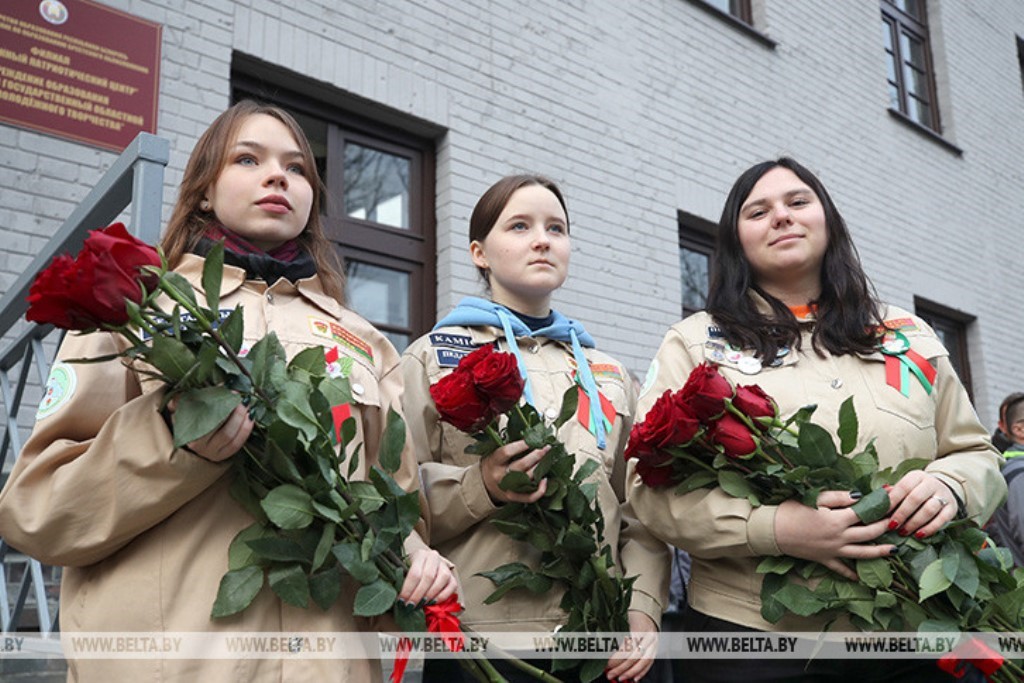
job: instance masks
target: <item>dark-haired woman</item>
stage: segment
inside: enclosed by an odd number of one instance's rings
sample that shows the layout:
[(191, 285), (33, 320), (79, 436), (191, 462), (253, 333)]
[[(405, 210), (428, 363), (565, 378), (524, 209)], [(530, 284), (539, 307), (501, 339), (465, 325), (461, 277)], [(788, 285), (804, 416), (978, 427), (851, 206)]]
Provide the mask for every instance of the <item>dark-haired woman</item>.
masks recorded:
[[(672, 326), (655, 357), (638, 408), (640, 419), (666, 389), (680, 389), (695, 365), (712, 360), (732, 383), (757, 384), (776, 399), (784, 416), (808, 404), (818, 404), (814, 422), (835, 431), (839, 404), (852, 395), (860, 424), (861, 446), (874, 437), (882, 468), (913, 457), (932, 460), (926, 468), (906, 474), (890, 491), (892, 506), (888, 518), (863, 526), (850, 508), (856, 494), (844, 491), (823, 491), (815, 509), (795, 501), (756, 507), (719, 489), (703, 489), (684, 495), (647, 488), (634, 476), (629, 497), (639, 517), (655, 535), (689, 552), (693, 560), (686, 631), (786, 630), (821, 631), (826, 621), (789, 615), (775, 625), (761, 618), (761, 576), (754, 570), (764, 556), (786, 555), (816, 561), (853, 581), (858, 578), (845, 561), (883, 557), (893, 552), (893, 544), (871, 544), (888, 529), (926, 538), (961, 513), (984, 523), (1005, 493), (999, 460), (937, 336), (924, 321), (904, 310), (879, 303), (865, 275), (843, 219), (820, 181), (798, 162), (785, 158), (758, 164), (741, 175), (728, 196), (720, 222), (713, 278), (706, 310)], [(857, 662), (725, 659), (686, 662), (693, 681), (710, 681), (943, 680), (933, 662)], [(886, 353), (914, 352), (932, 370), (903, 381), (886, 375)]]
[[(515, 561), (535, 566), (540, 553), (527, 544), (510, 539), (487, 521), (506, 502), (535, 502), (546, 492), (544, 480), (533, 494), (506, 492), (497, 485), (511, 469), (531, 473), (546, 451), (530, 451), (523, 440), (509, 444), (485, 458), (466, 452), (472, 438), (440, 421), (428, 387), (453, 370), (463, 356), (486, 344), (515, 354), (526, 385), (524, 397), (551, 420), (558, 415), (563, 394), (577, 382), (590, 399), (590, 406), (613, 406), (614, 412), (588, 416), (587, 424), (572, 418), (560, 428), (559, 437), (580, 465), (592, 459), (601, 465), (588, 480), (598, 484), (597, 502), (604, 514), (604, 538), (624, 576), (637, 576), (629, 616), (630, 629), (638, 633), (655, 633), (667, 598), (669, 550), (639, 525), (624, 501), (625, 464), (621, 456), (634, 414), (635, 393), (629, 373), (618, 361), (599, 351), (583, 326), (551, 308), (551, 298), (567, 278), (570, 253), (569, 222), (564, 197), (553, 181), (536, 175), (514, 175), (499, 180), (481, 196), (470, 218), (470, 256), (490, 289), (491, 299), (467, 298), (435, 326), (434, 331), (413, 343), (403, 356), (403, 405), (410, 431), (419, 449), (423, 486), (431, 513), (431, 543), (458, 567), (467, 601), (463, 622), (482, 631), (550, 632), (564, 623), (565, 613), (559, 606), (563, 593), (556, 589), (535, 595), (523, 590), (513, 591), (492, 605), (483, 604), (496, 586), (478, 573)], [(650, 669), (652, 650), (613, 656), (605, 675), (610, 680), (638, 680)], [(430, 680), (448, 680), (429, 665)]]

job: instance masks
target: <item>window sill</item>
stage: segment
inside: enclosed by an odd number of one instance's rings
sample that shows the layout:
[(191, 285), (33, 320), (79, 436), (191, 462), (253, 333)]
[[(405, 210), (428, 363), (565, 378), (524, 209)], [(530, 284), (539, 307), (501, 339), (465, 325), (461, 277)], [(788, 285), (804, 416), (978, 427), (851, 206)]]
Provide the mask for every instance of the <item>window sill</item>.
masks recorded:
[(958, 157), (963, 157), (963, 151), (958, 147), (934, 131), (926, 127), (897, 110), (889, 108), (887, 110), (891, 117), (920, 135), (938, 144)]
[(752, 38), (768, 49), (774, 50), (776, 46), (776, 42), (747, 23), (728, 13), (724, 12), (702, 0), (687, 0), (690, 4), (699, 8)]

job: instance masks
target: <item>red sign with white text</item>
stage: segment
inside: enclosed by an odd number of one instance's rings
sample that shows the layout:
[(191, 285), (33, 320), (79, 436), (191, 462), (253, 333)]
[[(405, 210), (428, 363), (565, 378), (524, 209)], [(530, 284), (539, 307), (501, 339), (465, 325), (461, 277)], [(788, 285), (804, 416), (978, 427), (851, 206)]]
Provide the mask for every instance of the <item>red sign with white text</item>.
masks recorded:
[(6, 0), (0, 4), (0, 121), (121, 152), (141, 131), (156, 133), (161, 37), (162, 26), (88, 0)]

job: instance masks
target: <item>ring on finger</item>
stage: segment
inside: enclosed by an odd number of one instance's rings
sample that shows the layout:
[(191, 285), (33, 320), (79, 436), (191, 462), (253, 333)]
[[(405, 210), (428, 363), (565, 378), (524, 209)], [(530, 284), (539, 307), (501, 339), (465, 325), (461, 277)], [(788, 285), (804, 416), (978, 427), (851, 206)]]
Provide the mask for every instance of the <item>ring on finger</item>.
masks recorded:
[(932, 497), (938, 502), (939, 502), (941, 508), (943, 508), (950, 502), (943, 497), (936, 495)]

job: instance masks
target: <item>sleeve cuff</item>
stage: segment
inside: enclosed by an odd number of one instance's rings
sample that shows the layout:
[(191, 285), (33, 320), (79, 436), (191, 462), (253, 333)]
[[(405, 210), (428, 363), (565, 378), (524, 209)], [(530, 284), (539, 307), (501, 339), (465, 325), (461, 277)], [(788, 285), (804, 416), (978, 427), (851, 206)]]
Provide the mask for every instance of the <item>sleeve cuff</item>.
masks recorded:
[(654, 623), (660, 628), (661, 619), (664, 609), (657, 599), (650, 595), (642, 591), (634, 589), (632, 595), (629, 610), (641, 612), (651, 618)]
[(753, 555), (758, 556), (777, 556), (782, 554), (777, 544), (774, 528), (774, 521), (778, 506), (772, 505), (764, 505), (753, 508), (747, 522), (747, 543)]
[(466, 508), (474, 519), (485, 519), (494, 513), (498, 508), (488, 493), (482, 477), (482, 470), (479, 464), (465, 468), (462, 481), (459, 490)]

